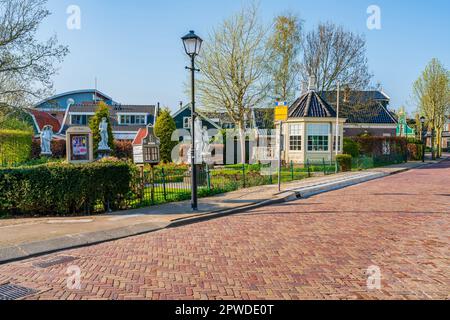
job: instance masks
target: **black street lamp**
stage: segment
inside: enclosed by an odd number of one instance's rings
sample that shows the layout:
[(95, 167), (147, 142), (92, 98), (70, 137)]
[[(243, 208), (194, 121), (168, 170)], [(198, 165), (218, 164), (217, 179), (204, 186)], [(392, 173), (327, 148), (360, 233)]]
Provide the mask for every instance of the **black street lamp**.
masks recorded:
[(421, 128), (422, 132), (421, 131), (423, 147), (422, 153), (423, 151), (422, 158), (422, 162), (425, 162), (425, 157), (426, 141), (426, 137), (425, 122), (426, 118), (422, 116), (420, 119), (421, 124)]
[(195, 68), (195, 58), (200, 52), (203, 40), (192, 31), (190, 31), (187, 35), (182, 38), (183, 43), (186, 54), (191, 58), (191, 67), (186, 67), (186, 69), (191, 70), (191, 92), (192, 96), (191, 107), (191, 134), (192, 138), (191, 155), (191, 190), (192, 188), (191, 205), (193, 210), (196, 211), (198, 210), (197, 184), (197, 173), (195, 159), (195, 119), (196, 115), (195, 110), (195, 71), (201, 71)]

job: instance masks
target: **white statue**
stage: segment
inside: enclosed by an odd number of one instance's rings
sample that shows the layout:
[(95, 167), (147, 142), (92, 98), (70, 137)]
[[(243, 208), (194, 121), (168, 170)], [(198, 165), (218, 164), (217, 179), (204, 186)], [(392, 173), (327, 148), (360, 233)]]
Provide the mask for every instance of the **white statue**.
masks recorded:
[[(210, 148), (209, 141), (209, 136), (206, 127), (202, 127), (202, 120), (197, 117), (194, 123), (195, 133), (195, 164), (201, 164), (207, 161), (206, 157), (209, 156), (209, 149)], [(193, 147), (190, 147), (187, 154), (190, 160), (191, 148)]]
[(45, 126), (42, 130), (40, 135), (41, 141), (41, 154), (44, 155), (52, 155), (51, 147), (51, 143), (53, 136), (53, 130), (52, 126)]
[(210, 140), (207, 127), (203, 127), (202, 134), (202, 155), (204, 162), (210, 155)]
[(101, 150), (110, 150), (109, 146), (108, 145), (109, 138), (108, 133), (108, 125), (107, 120), (106, 118), (102, 118), (102, 120), (99, 126), (100, 136), (101, 140), (100, 140), (98, 149)]

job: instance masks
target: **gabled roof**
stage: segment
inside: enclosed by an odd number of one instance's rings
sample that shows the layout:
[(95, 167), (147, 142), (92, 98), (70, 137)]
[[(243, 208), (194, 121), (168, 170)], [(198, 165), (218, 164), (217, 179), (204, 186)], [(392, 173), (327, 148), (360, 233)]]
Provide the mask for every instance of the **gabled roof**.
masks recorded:
[(136, 135), (136, 136), (132, 143), (133, 147), (135, 145), (142, 145), (142, 143), (143, 139), (147, 136), (148, 132), (147, 127), (143, 128), (140, 128)]
[[(344, 99), (345, 95), (348, 94), (347, 100), (352, 103), (366, 103), (372, 101), (390, 101), (390, 97), (382, 91), (376, 90), (351, 90), (347, 94), (345, 90), (341, 90), (340, 95), (341, 99)], [(336, 91), (324, 91), (320, 94), (331, 103), (334, 103), (337, 99), (336, 95)]]
[(59, 121), (49, 113), (41, 111), (34, 109), (28, 109), (28, 111), (31, 115), (34, 121), (37, 128), (38, 133), (40, 133), (45, 126), (50, 125), (53, 127), (53, 132), (57, 133), (61, 130), (61, 125)]
[(94, 94), (107, 100), (113, 100), (112, 98), (96, 89), (84, 89), (80, 90), (76, 90), (63, 93), (55, 95), (51, 97), (45, 99), (36, 104), (36, 106), (38, 106), (49, 101), (58, 99), (59, 98), (69, 95), (78, 94), (82, 94), (86, 93), (90, 94)]
[(394, 118), (390, 111), (389, 111), (379, 102), (374, 102), (369, 104), (363, 105), (340, 104), (340, 117), (347, 118), (347, 123), (357, 123), (372, 124), (370, 123), (379, 124), (397, 124), (398, 121)]
[(310, 90), (295, 101), (293, 105), (289, 108), (288, 117), (291, 118), (298, 118), (313, 117), (317, 118), (326, 117), (336, 117), (336, 113), (334, 109), (329, 105), (327, 101), (322, 98), (316, 91)]

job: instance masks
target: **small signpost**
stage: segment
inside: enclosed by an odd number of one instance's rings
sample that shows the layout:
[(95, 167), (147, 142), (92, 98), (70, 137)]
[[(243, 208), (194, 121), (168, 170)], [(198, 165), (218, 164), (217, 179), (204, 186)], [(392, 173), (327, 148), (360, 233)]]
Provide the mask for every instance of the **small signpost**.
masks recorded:
[(160, 164), (160, 139), (155, 135), (153, 126), (149, 125), (147, 127), (139, 130), (133, 142), (133, 159), (135, 164), (141, 168), (141, 173), (143, 188), (144, 186), (144, 168), (145, 164), (150, 164), (151, 168), (151, 195), (152, 203), (154, 203), (154, 166)]
[(160, 160), (160, 140), (154, 133), (154, 128), (150, 125), (143, 129), (140, 129), (133, 143), (133, 157), (135, 164), (141, 165), (148, 164), (153, 166), (159, 164)]
[(288, 120), (288, 110), (289, 110), (287, 102), (276, 102), (275, 113), (275, 121), (279, 121), (279, 140), (278, 147), (279, 145), (278, 156), (278, 190), (281, 191), (281, 183), (282, 157), (283, 146), (284, 144), (283, 133), (282, 128), (283, 130), (283, 122)]
[(70, 163), (86, 163), (93, 162), (93, 135), (91, 129), (87, 127), (70, 127), (66, 132), (66, 138), (67, 160)]

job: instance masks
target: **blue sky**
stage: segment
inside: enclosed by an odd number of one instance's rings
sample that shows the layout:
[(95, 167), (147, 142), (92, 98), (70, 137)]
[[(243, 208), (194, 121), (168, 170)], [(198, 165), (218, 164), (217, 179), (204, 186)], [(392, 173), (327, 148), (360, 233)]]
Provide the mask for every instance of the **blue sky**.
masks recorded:
[[(43, 38), (56, 33), (61, 43), (68, 45), (71, 52), (61, 66), (59, 73), (55, 78), (55, 92), (61, 92), (94, 87), (94, 78), (98, 77), (98, 89), (111, 96), (118, 102), (132, 104), (153, 104), (157, 102), (176, 110), (180, 101), (188, 102), (183, 86), (187, 76), (184, 68), (186, 61), (180, 38), (192, 29), (205, 38), (213, 27), (238, 10), (245, 1), (231, 0), (167, 0), (163, 1), (151, 0), (49, 0), (48, 6), (52, 14), (41, 27), (39, 36)], [(395, 108), (405, 104), (410, 112), (416, 107), (410, 98), (412, 85), (429, 60), (434, 57), (440, 59), (446, 67), (450, 67), (450, 0), (411, 1), (401, 0), (260, 0), (261, 16), (265, 22), (270, 22), (275, 15), (291, 10), (299, 14), (305, 22), (305, 31), (311, 30), (319, 21), (330, 21), (343, 25), (346, 29), (365, 35), (367, 42), (367, 53), (370, 69), (374, 76), (374, 82), (380, 82), (392, 99), (390, 107)], [(369, 5), (378, 5), (381, 9), (382, 30), (368, 30), (366, 26), (368, 15), (366, 11)], [(68, 5), (78, 5), (81, 10), (81, 30), (68, 30), (66, 26), (68, 16), (66, 12)]]

